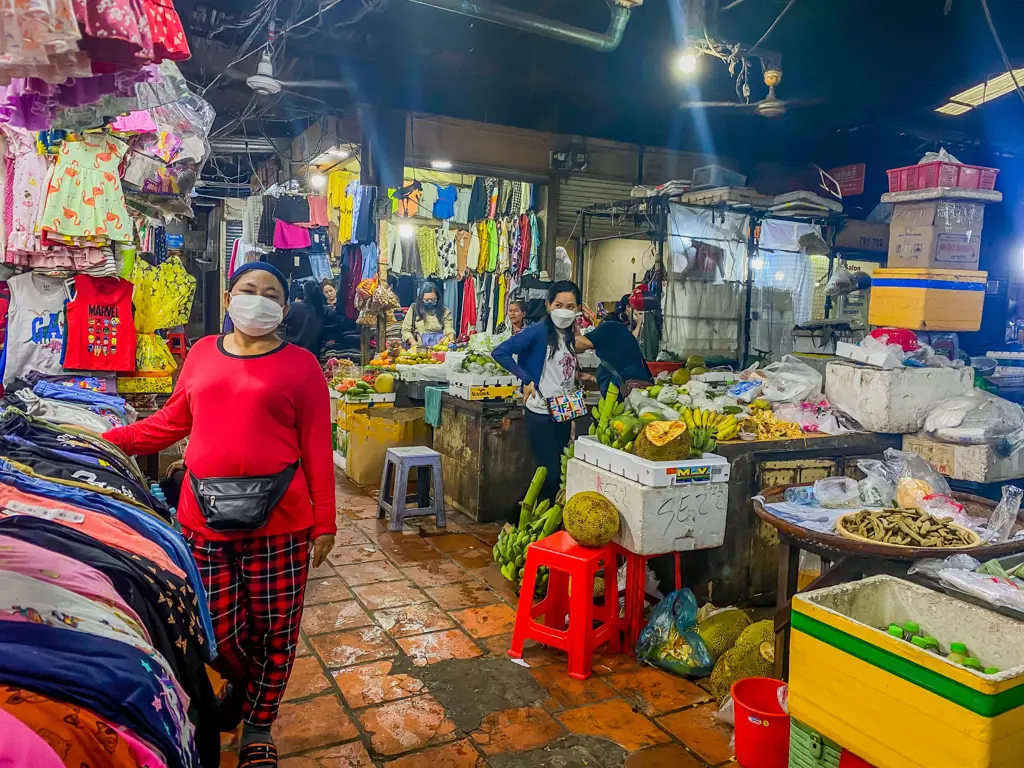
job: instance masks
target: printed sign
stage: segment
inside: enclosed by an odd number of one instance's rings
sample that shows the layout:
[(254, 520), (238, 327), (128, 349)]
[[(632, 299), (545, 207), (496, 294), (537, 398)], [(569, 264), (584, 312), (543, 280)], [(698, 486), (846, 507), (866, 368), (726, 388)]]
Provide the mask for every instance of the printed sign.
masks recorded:
[(692, 465), (676, 467), (673, 485), (683, 485), (693, 483), (711, 482), (712, 468), (710, 465)]
[(841, 191), (844, 198), (850, 196), (860, 195), (864, 192), (866, 169), (866, 165), (862, 163), (837, 167), (826, 172), (838, 182)]

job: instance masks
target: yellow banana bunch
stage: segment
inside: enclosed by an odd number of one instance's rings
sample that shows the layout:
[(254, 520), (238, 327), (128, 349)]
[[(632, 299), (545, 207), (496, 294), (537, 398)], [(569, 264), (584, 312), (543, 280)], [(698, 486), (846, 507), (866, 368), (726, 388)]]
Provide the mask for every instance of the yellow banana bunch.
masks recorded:
[(739, 433), (739, 424), (733, 415), (707, 410), (684, 408), (681, 418), (690, 430), (706, 430), (709, 436), (718, 441), (730, 440)]

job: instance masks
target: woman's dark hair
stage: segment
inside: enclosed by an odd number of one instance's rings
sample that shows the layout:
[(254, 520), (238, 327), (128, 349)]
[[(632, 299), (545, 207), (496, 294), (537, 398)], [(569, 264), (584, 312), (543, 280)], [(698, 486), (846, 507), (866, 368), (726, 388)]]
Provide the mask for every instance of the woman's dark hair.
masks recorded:
[(510, 300), (509, 307), (510, 309), (513, 305), (518, 307), (523, 312), (524, 316), (528, 314), (529, 310), (529, 305), (526, 300), (521, 298)]
[[(435, 283), (428, 280), (423, 283), (419, 288), (413, 310), (415, 319), (420, 320), (424, 319), (429, 314), (433, 314), (439, 321), (443, 319), (445, 310), (441, 292)], [(426, 307), (423, 300), (424, 296), (429, 293), (433, 293), (437, 297), (437, 301), (433, 307)]]
[[(549, 313), (545, 318), (546, 334), (549, 360), (553, 357), (559, 345), (559, 334), (561, 333), (562, 339), (569, 350), (574, 350), (575, 333), (572, 325), (564, 329), (559, 329), (553, 324)], [(551, 304), (560, 293), (572, 293), (578, 306), (581, 302), (581, 292), (578, 286), (572, 281), (565, 280), (552, 283), (547, 292), (547, 303)]]
[(327, 310), (326, 300), (323, 294), (322, 287), (313, 281), (307, 281), (303, 283), (302, 294), (302, 300), (318, 315), (325, 315)]

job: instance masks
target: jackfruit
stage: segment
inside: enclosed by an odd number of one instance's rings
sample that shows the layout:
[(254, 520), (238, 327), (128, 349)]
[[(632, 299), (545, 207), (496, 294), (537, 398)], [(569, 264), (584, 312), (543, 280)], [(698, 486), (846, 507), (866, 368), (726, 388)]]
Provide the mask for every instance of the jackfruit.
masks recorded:
[(599, 493), (591, 491), (576, 494), (568, 499), (563, 510), (563, 527), (578, 544), (590, 547), (601, 547), (610, 542), (619, 531), (619, 513), (613, 503)]
[(775, 637), (775, 633), (773, 620), (769, 619), (751, 624), (742, 631), (736, 641), (735, 645), (759, 645), (765, 642), (774, 643)]
[(734, 646), (744, 629), (750, 625), (750, 620), (744, 612), (735, 608), (725, 608), (711, 615), (697, 624), (696, 630), (703, 640), (713, 658), (717, 659), (726, 651)]
[(759, 645), (736, 645), (723, 653), (716, 663), (710, 675), (710, 686), (712, 694), (720, 705), (730, 692), (733, 684), (738, 680), (750, 677), (772, 677), (774, 661), (774, 644), (765, 642)]
[(667, 421), (658, 421), (647, 425), (635, 439), (633, 453), (639, 457), (654, 461), (676, 461), (689, 458), (690, 452), (690, 436), (685, 424), (680, 421), (671, 422)]

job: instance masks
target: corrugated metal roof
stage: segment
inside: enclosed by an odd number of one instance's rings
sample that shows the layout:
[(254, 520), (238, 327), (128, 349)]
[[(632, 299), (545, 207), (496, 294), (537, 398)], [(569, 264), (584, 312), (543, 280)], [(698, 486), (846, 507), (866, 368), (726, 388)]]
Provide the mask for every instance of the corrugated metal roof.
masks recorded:
[[(559, 180), (558, 213), (558, 222), (557, 233), (560, 238), (579, 237), (581, 224), (580, 209), (599, 203), (612, 202), (629, 198), (633, 185), (618, 181), (597, 179), (582, 174)], [(608, 219), (590, 218), (587, 224), (587, 237), (606, 237), (620, 233), (633, 233), (638, 230), (629, 222), (618, 224)]]

